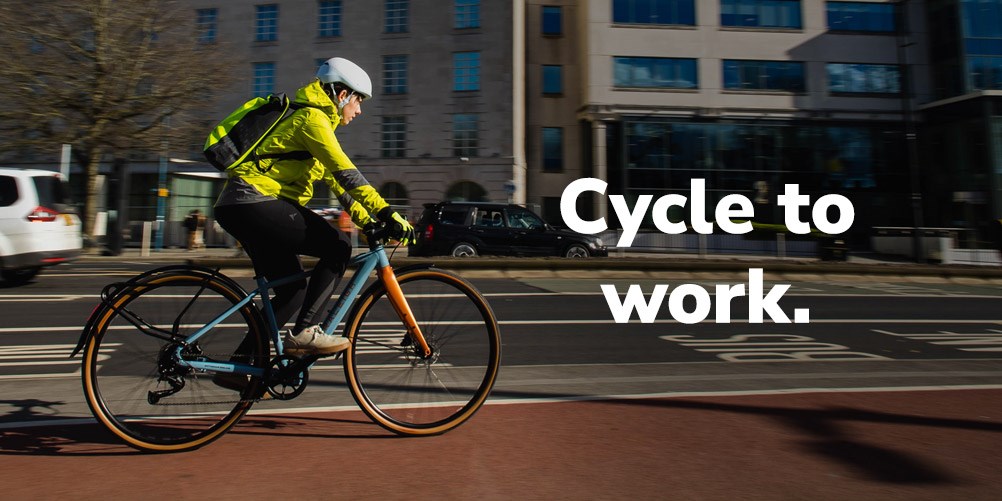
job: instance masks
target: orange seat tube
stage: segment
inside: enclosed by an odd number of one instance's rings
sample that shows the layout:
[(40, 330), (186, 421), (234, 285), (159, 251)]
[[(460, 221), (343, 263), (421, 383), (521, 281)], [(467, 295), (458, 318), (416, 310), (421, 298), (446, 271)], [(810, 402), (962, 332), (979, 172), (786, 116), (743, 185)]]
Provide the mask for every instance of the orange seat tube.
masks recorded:
[(391, 304), (406, 328), (408, 333), (411, 337), (412, 341), (416, 343), (425, 357), (431, 356), (431, 350), (416, 321), (397, 280), (392, 268), (388, 266), (383, 266), (378, 272), (381, 280), (385, 287)]

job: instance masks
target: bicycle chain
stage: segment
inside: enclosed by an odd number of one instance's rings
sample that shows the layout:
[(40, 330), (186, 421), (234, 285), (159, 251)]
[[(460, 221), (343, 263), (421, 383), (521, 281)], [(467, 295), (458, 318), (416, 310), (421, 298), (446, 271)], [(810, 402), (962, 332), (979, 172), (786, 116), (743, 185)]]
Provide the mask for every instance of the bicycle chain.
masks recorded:
[[(215, 405), (226, 404), (249, 403), (256, 403), (265, 400), (273, 400), (273, 398), (266, 399), (262, 396), (255, 399), (245, 399), (204, 402), (192, 402), (188, 403), (184, 402), (159, 402), (151, 405), (160, 406), (174, 406), (197, 405)], [(214, 358), (218, 356), (229, 357), (230, 354), (223, 355), (209, 354), (203, 354), (200, 355)], [(266, 383), (262, 377), (262, 384)], [(264, 394), (268, 394), (266, 390)], [(201, 378), (195, 378), (196, 380)]]

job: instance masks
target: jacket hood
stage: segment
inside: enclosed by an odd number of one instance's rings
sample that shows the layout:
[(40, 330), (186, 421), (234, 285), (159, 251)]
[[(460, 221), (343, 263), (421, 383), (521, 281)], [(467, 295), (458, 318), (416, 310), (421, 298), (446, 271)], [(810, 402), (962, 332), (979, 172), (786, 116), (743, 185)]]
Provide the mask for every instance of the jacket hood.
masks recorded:
[(296, 93), (295, 102), (317, 108), (321, 109), (331, 117), (332, 121), (336, 123), (340, 122), (340, 116), (334, 103), (323, 90), (320, 80), (314, 80), (313, 82), (298, 89)]

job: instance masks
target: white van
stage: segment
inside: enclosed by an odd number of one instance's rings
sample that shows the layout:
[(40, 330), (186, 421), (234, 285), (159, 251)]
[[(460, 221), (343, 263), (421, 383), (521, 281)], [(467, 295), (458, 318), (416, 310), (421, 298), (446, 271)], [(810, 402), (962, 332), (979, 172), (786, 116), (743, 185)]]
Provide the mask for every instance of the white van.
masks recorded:
[(69, 204), (68, 188), (58, 173), (42, 170), (28, 169), (0, 168), (0, 277), (8, 284), (20, 284), (31, 280), (43, 267), (57, 264), (76, 257), (82, 252), (82, 222)]

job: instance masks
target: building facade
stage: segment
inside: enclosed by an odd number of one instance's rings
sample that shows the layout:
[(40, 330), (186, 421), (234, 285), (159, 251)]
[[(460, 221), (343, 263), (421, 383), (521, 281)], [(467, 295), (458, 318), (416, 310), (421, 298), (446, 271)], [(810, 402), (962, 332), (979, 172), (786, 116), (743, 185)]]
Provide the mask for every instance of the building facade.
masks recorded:
[[(238, 73), (217, 108), (206, 113), (207, 118), (220, 119), (250, 97), (282, 92), (290, 94), (313, 79), (317, 67), (329, 57), (346, 57), (366, 69), (373, 81), (374, 98), (364, 103), (362, 116), (336, 132), (344, 149), (369, 180), (391, 203), (414, 213), (424, 204), (449, 199), (502, 201), (525, 198), (523, 193), (512, 193), (513, 180), (525, 171), (521, 151), (521, 69), (521, 51), (516, 52), (514, 17), (520, 14), (520, 3), (490, 1), (423, 1), (281, 0), (262, 2), (239, 0), (187, 0), (197, 19), (200, 41), (218, 45), (221, 53), (237, 61)], [(196, 160), (200, 152), (193, 151), (188, 153)]]
[[(609, 191), (634, 200), (641, 195), (686, 194), (692, 178), (706, 179), (710, 209), (725, 194), (741, 193), (756, 201), (756, 221), (779, 222), (781, 215), (773, 201), (786, 184), (798, 184), (813, 200), (826, 193), (846, 194), (857, 208), (853, 239), (862, 243), (873, 226), (916, 226), (964, 228), (977, 238), (986, 238), (986, 224), (1002, 216), (1002, 93), (1002, 0), (825, 1), (821, 0), (529, 0), (526, 17), (528, 202), (541, 205), (546, 219), (559, 221), (559, 198), (563, 185), (580, 176), (607, 179)], [(580, 211), (614, 219), (603, 197), (593, 197)], [(675, 220), (685, 219), (687, 211), (676, 207)]]
[[(916, 117), (908, 111), (929, 100), (929, 78), (917, 51), (925, 39), (922, 10), (885, 2), (828, 2), (817, 0), (595, 0), (530, 3), (527, 30), (529, 43), (527, 96), (536, 96), (540, 104), (530, 106), (527, 156), (530, 160), (529, 201), (540, 203), (551, 220), (560, 216), (554, 209), (561, 187), (574, 178), (588, 176), (607, 179), (610, 192), (635, 200), (639, 195), (687, 194), (693, 177), (706, 180), (710, 210), (725, 195), (738, 192), (757, 202), (756, 221), (775, 222), (781, 217), (773, 200), (785, 184), (794, 183), (813, 199), (825, 193), (846, 194), (858, 208), (856, 228), (884, 225), (911, 226), (909, 162), (905, 138), (906, 122)], [(546, 85), (545, 77), (533, 78), (547, 66), (564, 60), (565, 92), (558, 96), (539, 91), (537, 85)], [(555, 142), (553, 128), (561, 128), (563, 156), (562, 168), (547, 168), (546, 151)], [(548, 34), (543, 12), (557, 8), (562, 19), (562, 35)], [(906, 17), (916, 44), (902, 53), (899, 27)], [(612, 216), (603, 197), (595, 197), (589, 208), (593, 216)], [(687, 218), (686, 210), (676, 207), (675, 221)]]
[[(828, 192), (848, 196), (857, 210), (852, 239), (861, 244), (874, 226), (958, 227), (985, 234), (987, 223), (1002, 216), (1002, 0), (318, 0), (183, 0), (197, 22), (199, 40), (235, 62), (217, 107), (204, 111), (205, 130), (251, 96), (292, 91), (311, 80), (319, 63), (332, 56), (348, 57), (369, 70), (376, 97), (363, 105), (363, 116), (337, 132), (342, 145), (372, 184), (392, 203), (416, 218), (422, 204), (450, 199), (513, 201), (539, 210), (547, 221), (561, 224), (560, 197), (567, 184), (584, 176), (607, 180), (609, 194), (623, 194), (630, 202), (643, 195), (688, 194), (691, 179), (705, 179), (710, 209), (726, 194), (742, 194), (755, 201), (757, 222), (783, 222), (775, 199), (789, 183), (814, 200)], [(192, 208), (210, 209), (221, 180), (201, 160), (200, 145), (174, 146), (167, 156), (196, 163), (168, 162), (172, 175), (170, 221)], [(163, 164), (148, 155), (130, 160), (132, 219), (149, 219), (155, 204), (149, 202)], [(581, 215), (616, 219), (604, 197), (579, 200)], [(690, 207), (675, 208), (670, 218), (685, 221)], [(332, 204), (319, 189), (317, 205)]]

